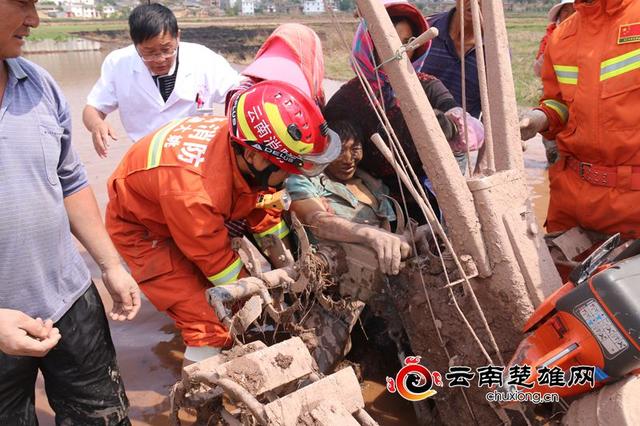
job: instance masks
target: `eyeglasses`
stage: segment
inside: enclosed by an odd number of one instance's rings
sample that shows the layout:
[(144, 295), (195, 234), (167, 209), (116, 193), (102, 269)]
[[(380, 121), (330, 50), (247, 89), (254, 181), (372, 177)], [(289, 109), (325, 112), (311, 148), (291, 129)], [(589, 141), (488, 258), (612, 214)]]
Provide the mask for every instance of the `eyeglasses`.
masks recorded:
[(140, 58), (145, 62), (156, 62), (163, 61), (167, 59), (175, 57), (178, 51), (177, 47), (170, 51), (166, 51), (159, 53), (155, 54), (143, 55), (138, 51)]

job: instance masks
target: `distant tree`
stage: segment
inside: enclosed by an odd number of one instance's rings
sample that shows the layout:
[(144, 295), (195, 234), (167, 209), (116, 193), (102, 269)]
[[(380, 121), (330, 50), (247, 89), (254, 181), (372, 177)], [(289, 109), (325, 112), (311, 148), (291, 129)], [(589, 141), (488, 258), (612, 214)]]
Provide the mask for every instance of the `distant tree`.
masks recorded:
[(241, 8), (241, 0), (236, 0), (236, 1), (233, 7), (230, 7), (225, 10), (227, 16), (237, 16), (240, 14)]
[(355, 4), (354, 0), (340, 0), (338, 6), (339, 10), (344, 11), (350, 11), (354, 10), (355, 6)]
[(129, 15), (131, 11), (131, 7), (125, 6), (123, 7), (115, 13), (115, 17), (118, 19), (128, 19)]

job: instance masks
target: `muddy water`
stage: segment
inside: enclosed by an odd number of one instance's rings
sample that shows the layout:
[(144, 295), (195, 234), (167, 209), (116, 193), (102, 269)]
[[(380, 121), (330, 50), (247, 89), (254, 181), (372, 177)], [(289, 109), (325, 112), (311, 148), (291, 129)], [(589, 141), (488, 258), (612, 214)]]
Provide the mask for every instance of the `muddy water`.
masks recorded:
[[(118, 354), (118, 359), (131, 405), (130, 415), (134, 425), (167, 425), (169, 404), (167, 398), (170, 387), (179, 377), (184, 347), (172, 323), (165, 315), (158, 313), (148, 301), (144, 299), (141, 311), (135, 321), (124, 323), (111, 322), (111, 331)], [(100, 206), (104, 210), (107, 201), (106, 180), (130, 145), (116, 113), (109, 117), (120, 139), (113, 143), (108, 159), (100, 159), (93, 150), (90, 135), (82, 126), (81, 115), (87, 95), (99, 75), (101, 63), (107, 53), (98, 51), (29, 55), (28, 58), (41, 65), (51, 73), (63, 90), (71, 107), (73, 122), (73, 138), (75, 147), (87, 168), (88, 174)], [(410, 405), (385, 391), (384, 376), (365, 382), (364, 391), (369, 411), (384, 425), (411, 424), (415, 422)], [(532, 142), (526, 154), (527, 178), (535, 194), (535, 208), (540, 224), (545, 216), (548, 200), (544, 153), (540, 141)], [(38, 379), (37, 406), (40, 425), (47, 426), (54, 424), (53, 413), (46, 401), (41, 378)], [(101, 282), (99, 271), (88, 255), (84, 254), (94, 279), (104, 296), (105, 292)], [(327, 94), (333, 93), (339, 85), (328, 81)], [(390, 376), (396, 371), (389, 371)]]
[[(135, 321), (124, 323), (111, 322), (111, 332), (118, 354), (118, 360), (131, 404), (130, 416), (134, 425), (167, 425), (169, 404), (167, 398), (170, 386), (174, 384), (179, 376), (184, 346), (171, 321), (145, 300)], [(74, 146), (86, 166), (90, 181), (103, 211), (107, 201), (106, 180), (132, 142), (127, 138), (116, 113), (109, 117), (119, 137), (118, 142), (113, 142), (108, 159), (100, 159), (93, 149), (90, 135), (82, 125), (81, 114), (88, 94), (99, 75), (101, 64), (106, 52), (75, 52), (52, 54), (34, 54), (27, 57), (49, 71), (61, 87), (70, 105), (72, 113)], [(37, 405), (40, 424), (45, 426), (54, 425), (53, 414), (46, 400), (40, 378), (37, 393)], [(87, 254), (83, 254), (91, 268), (93, 278), (104, 297), (106, 293), (101, 283), (99, 270)], [(103, 297), (106, 304), (110, 298)]]
[(541, 229), (542, 229), (546, 216), (549, 203), (549, 185), (545, 152), (541, 137), (539, 135), (535, 138), (527, 143), (527, 149), (525, 152), (525, 168), (528, 186), (531, 192), (536, 217)]

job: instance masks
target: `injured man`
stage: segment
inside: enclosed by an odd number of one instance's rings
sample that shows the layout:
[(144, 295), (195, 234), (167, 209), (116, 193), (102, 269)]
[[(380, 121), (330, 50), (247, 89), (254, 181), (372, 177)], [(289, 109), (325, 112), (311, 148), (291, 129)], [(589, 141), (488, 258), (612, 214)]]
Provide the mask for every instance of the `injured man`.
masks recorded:
[(389, 190), (381, 181), (358, 169), (358, 163), (363, 159), (362, 138), (359, 129), (348, 121), (338, 121), (330, 124), (330, 128), (340, 135), (342, 143), (341, 155), (329, 165), (324, 172), (315, 177), (291, 176), (286, 180), (286, 188), (292, 199), (291, 209), (303, 223), (313, 239), (365, 244), (376, 252), (380, 265), (381, 272), (392, 275), (398, 274), (401, 260), (409, 255), (410, 247), (405, 237), (390, 232), (390, 223), (396, 220), (392, 204), (388, 198)]
[[(294, 212), (305, 227), (312, 242), (329, 241), (362, 244), (371, 248), (377, 255), (381, 273), (397, 276), (400, 270), (401, 261), (410, 255), (411, 249), (407, 237), (391, 233), (391, 223), (397, 221), (393, 206), (388, 197), (388, 188), (380, 181), (357, 167), (363, 156), (361, 131), (347, 120), (330, 123), (330, 128), (340, 135), (342, 143), (341, 155), (329, 165), (322, 174), (314, 177), (290, 176), (285, 183), (292, 200), (290, 210)], [(316, 305), (305, 321), (305, 328), (314, 329), (318, 342), (313, 354), (321, 371), (327, 374), (350, 348), (350, 333), (364, 307), (361, 301), (350, 301), (344, 309), (330, 313)]]

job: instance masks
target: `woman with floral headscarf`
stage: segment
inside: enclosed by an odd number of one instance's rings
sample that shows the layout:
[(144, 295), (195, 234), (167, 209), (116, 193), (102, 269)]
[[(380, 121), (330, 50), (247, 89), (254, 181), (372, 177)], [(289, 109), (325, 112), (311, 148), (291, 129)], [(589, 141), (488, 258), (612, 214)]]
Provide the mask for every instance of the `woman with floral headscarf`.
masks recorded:
[[(364, 135), (364, 157), (360, 166), (373, 175), (382, 179), (390, 188), (397, 188), (397, 180), (393, 169), (369, 139), (375, 133), (385, 134), (358, 78), (354, 78), (341, 87), (327, 103), (324, 114), (328, 121), (347, 120), (358, 126)], [(379, 102), (384, 106), (388, 118), (416, 173), (424, 176), (422, 165), (408, 128), (401, 113), (397, 99), (386, 75), (382, 69), (376, 69), (382, 58), (378, 57), (364, 20), (359, 25), (355, 35), (352, 50), (354, 60), (375, 92)], [(454, 152), (465, 152), (466, 148), (461, 139), (462, 113), (451, 94), (436, 77), (419, 72), (428, 56), (430, 42), (408, 54), (414, 69), (444, 133)], [(428, 23), (420, 11), (414, 5), (404, 2), (386, 1), (385, 6), (403, 44), (407, 43), (411, 37), (416, 37), (428, 29)], [(477, 149), (482, 143), (484, 138), (482, 125), (476, 120), (470, 123), (468, 131), (470, 150)]]

